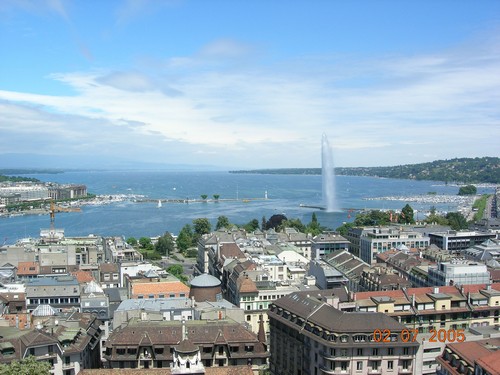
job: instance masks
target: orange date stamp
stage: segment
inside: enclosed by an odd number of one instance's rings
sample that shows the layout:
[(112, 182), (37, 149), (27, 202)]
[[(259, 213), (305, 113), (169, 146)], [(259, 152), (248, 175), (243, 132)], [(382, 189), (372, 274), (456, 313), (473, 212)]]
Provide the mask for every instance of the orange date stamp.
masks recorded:
[[(428, 341), (431, 342), (449, 343), (458, 342), (462, 342), (466, 340), (465, 334), (463, 329), (438, 329), (440, 330), (431, 329), (429, 332), (431, 336)], [(373, 333), (373, 341), (377, 342), (388, 343), (394, 341), (395, 335), (391, 334), (391, 330), (387, 329), (375, 329)], [(417, 337), (419, 332), (418, 329), (403, 329), (396, 337), (403, 342), (413, 342), (417, 341)]]

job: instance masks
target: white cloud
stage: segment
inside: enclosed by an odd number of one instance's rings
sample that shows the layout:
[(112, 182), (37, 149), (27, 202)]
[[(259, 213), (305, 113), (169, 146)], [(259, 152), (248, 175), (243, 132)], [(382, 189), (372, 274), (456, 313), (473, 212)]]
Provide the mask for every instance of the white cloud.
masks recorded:
[[(86, 71), (51, 75), (77, 92), (74, 96), (56, 96), (0, 91), (0, 99), (4, 101), (0, 126), (10, 134), (28, 132), (41, 125), (46, 126), (51, 134), (60, 134), (67, 142), (67, 149), (93, 148), (98, 152), (104, 133), (108, 142), (114, 142), (122, 148), (135, 146), (138, 140), (161, 148), (166, 141), (170, 150), (157, 150), (149, 155), (146, 147), (137, 156), (146, 159), (159, 152), (163, 159), (177, 156), (181, 160), (225, 165), (282, 166), (318, 166), (321, 134), (326, 133), (337, 152), (337, 165), (378, 165), (413, 162), (417, 155), (443, 157), (492, 155), (499, 135), (500, 101), (500, 56), (494, 47), (481, 46), (482, 55), (458, 49), (440, 54), (413, 56), (390, 56), (368, 61), (331, 59), (327, 57), (307, 59), (308, 71), (297, 61), (264, 68), (255, 64), (221, 69), (217, 62), (248, 54), (249, 48), (236, 42), (216, 41), (194, 56), (173, 58), (146, 71), (135, 69), (116, 71)], [(78, 144), (70, 139), (83, 139)]]

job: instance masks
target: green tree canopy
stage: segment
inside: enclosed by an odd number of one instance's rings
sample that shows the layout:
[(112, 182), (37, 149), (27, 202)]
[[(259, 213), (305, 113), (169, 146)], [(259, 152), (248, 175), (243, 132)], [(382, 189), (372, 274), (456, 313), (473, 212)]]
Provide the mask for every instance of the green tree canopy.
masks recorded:
[(190, 224), (186, 224), (181, 230), (178, 235), (176, 243), (179, 250), (180, 251), (184, 253), (192, 244), (193, 240), (193, 234), (192, 227)]
[(398, 219), (398, 222), (404, 224), (411, 224), (415, 223), (414, 218), (414, 212), (412, 207), (408, 204), (406, 204), (402, 209)]
[(193, 220), (194, 232), (196, 234), (200, 236), (204, 234), (206, 234), (210, 233), (211, 229), (211, 225), (208, 219), (206, 218), (198, 218)]
[(259, 221), (256, 219), (252, 219), (252, 220), (247, 223), (248, 224), (243, 225), (243, 227), (248, 233), (256, 231), (258, 228), (259, 230)]
[(0, 364), (0, 375), (45, 375), (43, 374), (49, 375), (50, 373), (51, 365), (46, 361), (37, 361), (34, 356), (30, 356), (20, 361), (14, 361), (8, 365), (4, 364)]
[(476, 186), (472, 185), (467, 185), (465, 186), (461, 186), (459, 189), (458, 195), (473, 195), (477, 194), (477, 190)]
[(137, 246), (138, 242), (137, 239), (133, 237), (130, 237), (126, 240), (127, 244), (128, 244), (132, 246)]
[(214, 194), (213, 196), (214, 200), (218, 201), (220, 197), (220, 195), (218, 194)]
[(215, 229), (218, 230), (225, 228), (228, 229), (231, 227), (231, 224), (229, 220), (226, 216), (219, 216), (217, 220), (216, 227)]
[(139, 244), (141, 248), (150, 250), (151, 249), (153, 248), (152, 241), (151, 243), (151, 238), (147, 237), (141, 237), (139, 240)]
[(167, 255), (167, 256), (172, 253), (173, 253), (175, 246), (174, 240), (172, 236), (169, 232), (166, 232), (163, 236), (159, 237), (158, 241), (155, 245), (155, 250), (159, 253), (163, 255)]
[(468, 224), (466, 219), (461, 213), (455, 212), (450, 212), (446, 214), (446, 218), (448, 221), (448, 225), (454, 230), (468, 229)]
[(207, 194), (202, 194), (201, 196), (202, 200), (206, 200), (208, 196)]
[(188, 279), (184, 274), (183, 268), (181, 265), (175, 264), (176, 265), (172, 265), (167, 268), (167, 272), (176, 277), (180, 280), (185, 283)]

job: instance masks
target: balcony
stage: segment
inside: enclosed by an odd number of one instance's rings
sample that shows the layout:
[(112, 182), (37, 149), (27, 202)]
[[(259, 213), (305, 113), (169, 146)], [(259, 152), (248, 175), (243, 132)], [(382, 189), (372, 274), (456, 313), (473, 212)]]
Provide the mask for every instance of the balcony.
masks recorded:
[(322, 373), (326, 374), (330, 374), (334, 375), (336, 370), (334, 369), (330, 369), (328, 368), (324, 365), (320, 365), (320, 369), (322, 372)]

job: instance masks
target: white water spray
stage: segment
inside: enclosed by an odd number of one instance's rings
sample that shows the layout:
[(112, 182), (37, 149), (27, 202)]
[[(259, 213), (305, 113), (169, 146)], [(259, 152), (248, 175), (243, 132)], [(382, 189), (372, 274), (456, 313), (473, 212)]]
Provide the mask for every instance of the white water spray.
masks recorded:
[(332, 152), (326, 134), (323, 134), (322, 139), (322, 186), (323, 202), (325, 206), (325, 210), (328, 212), (338, 211), (338, 207), (336, 206), (335, 191), (335, 178), (333, 158)]

